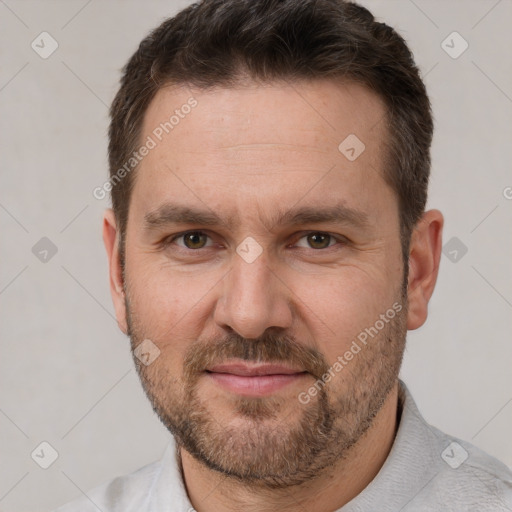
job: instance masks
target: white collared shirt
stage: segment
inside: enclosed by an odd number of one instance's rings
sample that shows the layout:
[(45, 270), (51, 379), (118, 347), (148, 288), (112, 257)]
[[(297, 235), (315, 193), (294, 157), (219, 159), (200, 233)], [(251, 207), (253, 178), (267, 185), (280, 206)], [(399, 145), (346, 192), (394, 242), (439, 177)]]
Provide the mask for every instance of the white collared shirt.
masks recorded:
[[(372, 482), (357, 496), (336, 512), (461, 512), (512, 511), (512, 472), (502, 463), (469, 443), (449, 436), (428, 424), (420, 414), (413, 399), (404, 383), (400, 381), (399, 405), (400, 423), (392, 448), (384, 464)], [(194, 512), (188, 497), (178, 462), (175, 440), (172, 436), (162, 459), (146, 466), (133, 473), (116, 478), (94, 489), (81, 498), (59, 508), (54, 512), (121, 512)]]

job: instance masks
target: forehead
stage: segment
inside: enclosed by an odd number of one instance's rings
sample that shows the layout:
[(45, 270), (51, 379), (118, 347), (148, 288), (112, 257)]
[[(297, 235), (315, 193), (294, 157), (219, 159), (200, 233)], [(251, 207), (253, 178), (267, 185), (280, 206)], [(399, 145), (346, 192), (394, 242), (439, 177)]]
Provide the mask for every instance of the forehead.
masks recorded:
[(133, 195), (143, 214), (172, 197), (218, 209), (237, 215), (253, 201), (257, 201), (260, 212), (273, 205), (292, 205), (303, 197), (305, 202), (315, 202), (315, 197), (339, 199), (350, 202), (351, 198), (360, 205), (375, 203), (371, 189), (387, 187), (382, 177), (383, 158), (387, 139), (384, 102), (366, 87), (353, 83), (314, 80), (305, 82), (261, 84), (248, 83), (235, 88), (215, 88), (207, 90), (172, 86), (162, 88), (150, 104), (144, 118), (141, 143), (151, 139), (153, 147), (142, 160), (137, 170)]
[[(170, 85), (159, 89), (144, 115), (143, 132), (148, 135), (156, 131), (162, 123), (171, 122), (170, 132), (161, 134), (168, 144), (172, 143), (171, 139), (191, 147), (207, 144), (206, 149), (212, 144), (231, 141), (238, 142), (250, 132), (255, 140), (246, 142), (277, 144), (282, 143), (315, 143), (315, 149), (333, 149), (351, 130), (370, 143), (383, 137), (385, 123), (382, 123), (386, 110), (381, 98), (365, 86), (352, 82), (327, 80), (323, 79), (297, 82), (275, 82), (263, 84), (248, 82), (232, 88), (216, 87), (208, 90)], [(207, 118), (211, 121), (216, 121), (216, 125), (203, 125)], [(198, 102), (196, 106), (189, 108), (187, 104)]]

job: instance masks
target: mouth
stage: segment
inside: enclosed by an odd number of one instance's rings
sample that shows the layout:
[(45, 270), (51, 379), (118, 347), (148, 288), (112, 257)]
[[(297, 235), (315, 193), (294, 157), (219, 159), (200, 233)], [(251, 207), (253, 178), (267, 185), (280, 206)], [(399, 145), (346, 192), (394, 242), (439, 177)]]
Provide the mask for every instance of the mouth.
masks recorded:
[(309, 373), (301, 369), (293, 368), (280, 364), (269, 364), (265, 363), (255, 364), (237, 362), (215, 365), (205, 370), (206, 376), (211, 379), (214, 383), (224, 389), (239, 395), (250, 396), (264, 396), (275, 392), (293, 383), (303, 379)]

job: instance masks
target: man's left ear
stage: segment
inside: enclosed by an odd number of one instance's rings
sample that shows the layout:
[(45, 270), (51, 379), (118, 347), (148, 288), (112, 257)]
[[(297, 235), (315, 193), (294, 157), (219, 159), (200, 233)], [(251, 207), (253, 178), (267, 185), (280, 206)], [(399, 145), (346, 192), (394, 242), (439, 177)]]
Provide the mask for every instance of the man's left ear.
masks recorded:
[(442, 245), (442, 232), (444, 221), (442, 213), (438, 210), (433, 209), (425, 212), (414, 228), (411, 239), (409, 254), (408, 301), (407, 330), (414, 330), (423, 325), (428, 315), (428, 303), (432, 295), (437, 279), (440, 261)]
[(115, 215), (112, 209), (107, 209), (104, 214), (103, 223), (103, 239), (107, 254), (109, 266), (110, 288), (112, 298), (119, 327), (123, 333), (128, 334), (128, 329), (125, 302), (125, 296), (123, 282), (123, 275), (120, 261), (119, 248), (119, 234)]

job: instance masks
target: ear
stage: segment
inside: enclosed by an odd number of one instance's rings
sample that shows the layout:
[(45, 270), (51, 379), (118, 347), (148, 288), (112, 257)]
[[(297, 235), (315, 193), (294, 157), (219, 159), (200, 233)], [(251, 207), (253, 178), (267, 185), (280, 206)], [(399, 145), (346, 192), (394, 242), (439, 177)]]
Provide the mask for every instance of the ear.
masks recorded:
[(119, 235), (116, 224), (115, 216), (112, 209), (105, 210), (103, 221), (103, 239), (107, 254), (109, 265), (110, 288), (118, 324), (119, 327), (123, 333), (127, 334), (128, 331), (126, 317), (125, 296), (124, 291), (122, 270), (119, 255)]
[(444, 221), (442, 213), (438, 210), (430, 210), (425, 212), (413, 230), (409, 252), (408, 302), (407, 330), (417, 329), (425, 323), (428, 315), (428, 303), (432, 295), (437, 279), (440, 261), (442, 245), (442, 232)]

